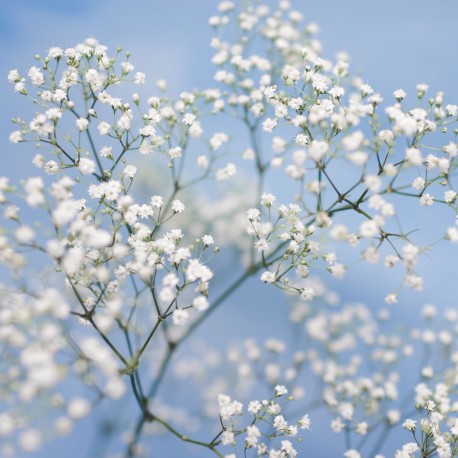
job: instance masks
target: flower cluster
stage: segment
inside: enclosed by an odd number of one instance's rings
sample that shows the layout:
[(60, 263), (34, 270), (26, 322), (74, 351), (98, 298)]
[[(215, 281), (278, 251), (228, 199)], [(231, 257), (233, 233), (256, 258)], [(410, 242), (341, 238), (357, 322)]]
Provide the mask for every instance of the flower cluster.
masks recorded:
[[(388, 104), (384, 104), (382, 96), (359, 78), (351, 78), (348, 55), (340, 54), (335, 62), (321, 57), (319, 43), (309, 38), (317, 31), (313, 25), (301, 31), (297, 24), (302, 18), (302, 14), (291, 9), (290, 2), (284, 1), (271, 13), (267, 7), (248, 8), (239, 15), (231, 14), (232, 8), (224, 8), (221, 16), (212, 18), (211, 23), (219, 32), (212, 44), (216, 50), (213, 61), (219, 68), (214, 78), (224, 85), (230, 94), (227, 104), (243, 119), (252, 135), (251, 155), (244, 156), (255, 159), (257, 171), (263, 178), (268, 172), (277, 175), (282, 169), (287, 177), (297, 184), (298, 193), (289, 207), (306, 232), (317, 227), (324, 229), (328, 239), (360, 247), (362, 259), (371, 263), (378, 262), (382, 248), (388, 245), (385, 261), (387, 268), (400, 261), (405, 267), (404, 284), (417, 290), (423, 288), (423, 278), (415, 271), (416, 259), (427, 247), (419, 246), (410, 235), (411, 227), (405, 227), (396, 206), (401, 196), (416, 198), (409, 205), (430, 206), (437, 202), (446, 205), (452, 209), (453, 223), (440, 228), (444, 238), (456, 243), (456, 196), (454, 178), (457, 150), (457, 106), (445, 103), (442, 91), (427, 99), (428, 86), (424, 84), (417, 85), (418, 106), (406, 107), (408, 96), (404, 90), (396, 90)], [(276, 228), (262, 225), (249, 231), (256, 235), (255, 248), (264, 254), (271, 244), (265, 240)], [(236, 19), (244, 33), (234, 44), (223, 40), (223, 34)], [(260, 128), (272, 135), (270, 153), (262, 152), (255, 134)], [(253, 52), (252, 42), (257, 40), (274, 53), (276, 61), (268, 60)], [(360, 220), (354, 220), (351, 227), (341, 222), (342, 212), (356, 212)], [(337, 277), (343, 277), (346, 268), (338, 262), (335, 267), (331, 262), (329, 269)], [(260, 204), (270, 209), (275, 198), (266, 192)], [(284, 256), (290, 256), (298, 242), (292, 237), (293, 245), (285, 244)], [(387, 303), (396, 301), (397, 291), (387, 295)], [(263, 281), (274, 282), (275, 275), (264, 274)], [(293, 258), (287, 261), (292, 265), (297, 261)], [(279, 214), (286, 213), (280, 206)]]
[[(132, 77), (133, 66), (128, 59), (118, 67), (117, 58), (109, 57), (107, 49), (94, 40), (87, 40), (82, 44), (63, 50), (56, 47), (23, 77), (14, 69), (8, 76), (16, 91), (32, 100), (41, 109), (29, 123), (19, 118), (14, 120), (20, 129), (12, 133), (10, 139), (14, 143), (34, 142), (44, 147), (32, 160), (39, 173), (23, 181), (20, 192), (4, 176), (1, 180), (1, 200), (5, 225), (0, 251), (1, 263), (17, 277), (24, 279), (18, 290), (5, 288), (1, 336), (11, 360), (17, 360), (19, 369), (4, 379), (12, 403), (22, 402), (4, 413), (5, 435), (18, 431), (21, 448), (35, 450), (42, 442), (42, 433), (19, 420), (23, 402), (33, 402), (48, 396), (58, 411), (66, 408), (67, 401), (53, 393), (56, 385), (75, 374), (97, 394), (81, 401), (84, 405), (80, 414), (59, 417), (55, 427), (58, 432), (71, 430), (71, 421), (88, 415), (92, 403), (103, 397), (122, 398), (127, 386), (122, 374), (133, 375), (156, 330), (163, 328), (171, 344), (176, 337), (173, 329), (182, 327), (209, 307), (209, 283), (214, 273), (206, 264), (213, 254), (214, 238), (208, 234), (193, 240), (175, 223), (187, 209), (176, 193), (185, 186), (181, 159), (191, 139), (200, 137), (203, 132), (195, 112), (196, 97), (191, 93), (182, 93), (177, 101), (170, 105), (166, 96), (148, 98), (146, 112), (141, 112), (139, 96), (133, 95), (133, 106), (114, 95), (115, 87), (132, 78), (135, 85), (144, 83), (144, 75), (139, 72)], [(138, 169), (135, 156), (154, 152), (162, 154), (170, 164), (172, 185), (161, 194), (152, 195), (145, 204), (131, 192)], [(39, 262), (52, 268), (43, 272), (42, 285), (27, 280), (29, 252), (36, 252)], [(218, 150), (228, 140), (227, 136), (214, 134), (211, 138), (204, 174), (210, 175)], [(31, 212), (43, 221), (47, 220), (51, 231), (36, 228), (27, 222), (26, 212)], [(71, 353), (70, 363), (62, 364), (60, 353)], [(235, 168), (229, 164), (225, 169), (228, 176), (235, 174)], [(121, 335), (127, 344), (125, 349), (120, 346)], [(134, 107), (140, 111), (139, 119), (135, 120)], [(94, 330), (89, 335), (83, 325), (87, 325)], [(79, 411), (78, 403), (67, 411)], [(36, 329), (33, 333), (24, 331), (28, 328)]]

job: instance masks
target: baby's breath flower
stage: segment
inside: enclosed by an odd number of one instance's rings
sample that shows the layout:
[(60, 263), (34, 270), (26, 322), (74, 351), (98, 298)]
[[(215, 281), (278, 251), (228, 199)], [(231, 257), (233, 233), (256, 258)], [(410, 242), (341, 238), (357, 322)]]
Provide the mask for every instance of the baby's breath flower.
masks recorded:
[(172, 210), (176, 213), (180, 213), (184, 212), (185, 208), (185, 206), (182, 202), (178, 200), (174, 200), (172, 203)]
[(420, 201), (420, 205), (425, 206), (429, 206), (433, 205), (434, 201), (433, 197), (428, 193), (426, 193), (422, 195), (419, 200)]

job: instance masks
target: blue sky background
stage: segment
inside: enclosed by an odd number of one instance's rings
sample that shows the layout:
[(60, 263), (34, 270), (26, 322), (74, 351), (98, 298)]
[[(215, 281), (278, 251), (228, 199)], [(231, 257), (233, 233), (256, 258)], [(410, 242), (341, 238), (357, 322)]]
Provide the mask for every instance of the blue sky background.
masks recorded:
[[(31, 115), (31, 105), (13, 92), (6, 79), (8, 70), (15, 67), (24, 72), (32, 65), (34, 53), (45, 53), (50, 46), (70, 47), (88, 37), (94, 37), (111, 49), (121, 46), (132, 53), (132, 60), (137, 70), (145, 72), (153, 93), (153, 82), (159, 78), (167, 79), (172, 93), (195, 87), (212, 87), (214, 69), (209, 62), (213, 51), (208, 46), (212, 31), (207, 24), (209, 16), (215, 13), (217, 2), (209, 0), (77, 0), (16, 0), (2, 2), (0, 16), (0, 89), (2, 100), (0, 107), (0, 174), (20, 178), (28, 175), (33, 150), (8, 144), (8, 134), (13, 128), (7, 120), (19, 114), (27, 118)], [(294, 2), (295, 7), (304, 13), (305, 21), (318, 23), (321, 31), (318, 37), (323, 45), (323, 56), (331, 58), (339, 51), (347, 51), (351, 57), (351, 68), (387, 99), (395, 89), (404, 88), (414, 102), (415, 86), (419, 81), (429, 84), (431, 93), (443, 89), (447, 103), (458, 103), (457, 79), (458, 63), (456, 48), (458, 7), (456, 0), (383, 0), (323, 0)], [(211, 322), (202, 328), (204, 335), (222, 345), (238, 335), (247, 337), (252, 331), (251, 318), (258, 317), (259, 337), (273, 334), (280, 338), (286, 325), (270, 318), (279, 311), (277, 301), (282, 301), (281, 297), (268, 291), (262, 297), (251, 295), (252, 289), (248, 286), (225, 306), (237, 307), (238, 314), (219, 311)], [(424, 293), (403, 292), (402, 303), (393, 312), (402, 320), (406, 320), (423, 304), (429, 302), (456, 307), (456, 266), (448, 247), (443, 244), (436, 249), (429, 260), (422, 261), (422, 269), (428, 279)], [(350, 273), (346, 281), (338, 285), (345, 298), (373, 302), (375, 308), (382, 305), (386, 289), (381, 286), (380, 275), (386, 275), (384, 270), (370, 267)], [(64, 456), (68, 458), (88, 456), (86, 439), (94, 433), (94, 422), (84, 421), (72, 437), (58, 442), (37, 457)], [(171, 442), (161, 442), (160, 451), (163, 458), (187, 455), (188, 451)], [(432, 213), (425, 211), (425, 218), (431, 219)], [(246, 321), (238, 318), (246, 313)]]

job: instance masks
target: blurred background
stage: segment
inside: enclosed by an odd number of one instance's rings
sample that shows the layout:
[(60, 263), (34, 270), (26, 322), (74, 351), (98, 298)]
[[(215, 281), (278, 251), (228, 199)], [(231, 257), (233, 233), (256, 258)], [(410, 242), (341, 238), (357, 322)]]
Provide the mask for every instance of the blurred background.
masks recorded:
[[(8, 143), (8, 136), (13, 127), (8, 121), (19, 114), (27, 119), (32, 116), (30, 103), (14, 93), (6, 78), (8, 70), (15, 68), (24, 73), (34, 62), (35, 53), (45, 53), (51, 46), (70, 47), (92, 36), (113, 50), (120, 46), (132, 52), (132, 60), (137, 70), (147, 74), (146, 90), (151, 87), (151, 94), (155, 93), (154, 82), (162, 77), (168, 81), (169, 91), (173, 96), (186, 89), (213, 87), (214, 68), (210, 62), (212, 51), (208, 44), (212, 35), (207, 19), (216, 12), (217, 1), (207, 0), (168, 0), (164, 2), (145, 0), (77, 0), (16, 0), (3, 3), (0, 15), (0, 53), (4, 56), (0, 70), (0, 85), (2, 95), (0, 133), (0, 174), (18, 180), (34, 173), (30, 161), (34, 153), (33, 146), (13, 146)], [(363, 0), (325, 0), (314, 2), (301, 0), (293, 3), (294, 7), (303, 13), (306, 23), (316, 22), (320, 28), (318, 38), (323, 46), (323, 56), (332, 59), (340, 50), (350, 54), (351, 68), (387, 100), (395, 89), (403, 88), (414, 103), (416, 83), (428, 83), (431, 96), (438, 90), (444, 91), (446, 103), (458, 103), (457, 79), (458, 61), (456, 52), (458, 5), (455, 0), (441, 0), (434, 2), (427, 0), (386, 0), (382, 2)], [(262, 340), (270, 336), (289, 340), (283, 295), (269, 289), (257, 288), (259, 280), (247, 284), (201, 328), (200, 337), (222, 351), (232, 342), (251, 337)], [(410, 322), (424, 303), (433, 303), (441, 307), (457, 307), (455, 255), (450, 255), (450, 247), (443, 243), (435, 248), (428, 259), (422, 259), (419, 271), (426, 279), (425, 290), (420, 293), (403, 290), (397, 305), (391, 307), (392, 314), (399, 320)], [(107, 415), (130, 416), (137, 407), (120, 401), (114, 410), (102, 404), (94, 416), (80, 423), (71, 436), (56, 441), (34, 455), (38, 457), (95, 458), (105, 455), (103, 434), (107, 432), (97, 421)], [(346, 301), (360, 301), (369, 304), (375, 311), (385, 306), (383, 300), (387, 290), (385, 282), (396, 282), (381, 267), (361, 265), (350, 271), (344, 282), (335, 282), (327, 276), (326, 282)], [(197, 447), (188, 447), (172, 437), (157, 440), (149, 455), (167, 458), (193, 456), (210, 456)], [(343, 439), (338, 437), (334, 443), (323, 445), (319, 437), (309, 443), (307, 456), (340, 456), (344, 448)], [(175, 382), (170, 382), (164, 396), (176, 396), (175, 401), (185, 407), (192, 406), (192, 394)], [(434, 231), (435, 209), (421, 209), (430, 231)], [(188, 344), (191, 349), (200, 347), (196, 338)], [(440, 225), (441, 229), (454, 223), (448, 212), (449, 221)], [(329, 422), (329, 417), (322, 415), (316, 422)]]

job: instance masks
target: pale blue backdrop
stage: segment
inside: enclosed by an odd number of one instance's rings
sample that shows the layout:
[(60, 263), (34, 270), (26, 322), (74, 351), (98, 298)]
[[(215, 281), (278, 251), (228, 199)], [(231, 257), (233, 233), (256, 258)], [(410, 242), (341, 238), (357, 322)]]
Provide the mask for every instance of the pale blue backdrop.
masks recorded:
[[(111, 48), (122, 45), (124, 49), (132, 51), (132, 60), (138, 69), (146, 73), (150, 84), (159, 78), (167, 78), (171, 92), (177, 93), (185, 88), (212, 86), (213, 69), (209, 63), (212, 52), (208, 44), (212, 33), (207, 24), (208, 17), (215, 13), (217, 2), (209, 0), (97, 0), (2, 0), (0, 16), (0, 54), (3, 58), (0, 67), (1, 118), (0, 127), (0, 175), (8, 175), (18, 179), (27, 175), (33, 149), (19, 148), (8, 143), (8, 135), (12, 128), (7, 120), (18, 115), (30, 115), (30, 105), (13, 93), (6, 79), (7, 71), (13, 67), (23, 71), (32, 65), (35, 52), (44, 53), (51, 46), (72, 46), (87, 37), (94, 37)], [(320, 25), (324, 56), (333, 57), (339, 50), (350, 53), (352, 67), (373, 87), (388, 98), (395, 89), (403, 88), (413, 96), (417, 82), (428, 83), (432, 91), (443, 90), (451, 102), (458, 103), (457, 79), (458, 3), (454, 0), (347, 0), (298, 1), (294, 5), (304, 13), (307, 22), (315, 22)], [(268, 290), (263, 297), (250, 295), (251, 288), (247, 287), (230, 303), (234, 307), (242, 307), (247, 320), (240, 320), (222, 309), (202, 331), (208, 339), (215, 339), (220, 346), (238, 336), (245, 337), (252, 333), (251, 318), (256, 316), (259, 321), (259, 338), (273, 334), (280, 337), (286, 324), (271, 319), (271, 314), (278, 313), (275, 302), (282, 299)], [(414, 311), (427, 302), (456, 307), (456, 265), (446, 246), (440, 246), (420, 268), (428, 279), (424, 293), (419, 294), (403, 293), (402, 302), (393, 313), (403, 320), (409, 320)], [(72, 436), (57, 442), (36, 456), (45, 458), (63, 457), (68, 458), (97, 457), (98, 452), (89, 452), (94, 435), (99, 434), (92, 419), (81, 423)], [(382, 271), (375, 269), (357, 270), (339, 288), (343, 295), (350, 300), (374, 301), (374, 308), (382, 306), (384, 291), (374, 279)], [(191, 450), (171, 439), (161, 442), (154, 456), (169, 458), (186, 456)], [(331, 448), (323, 455), (311, 443), (311, 456), (341, 456)]]

